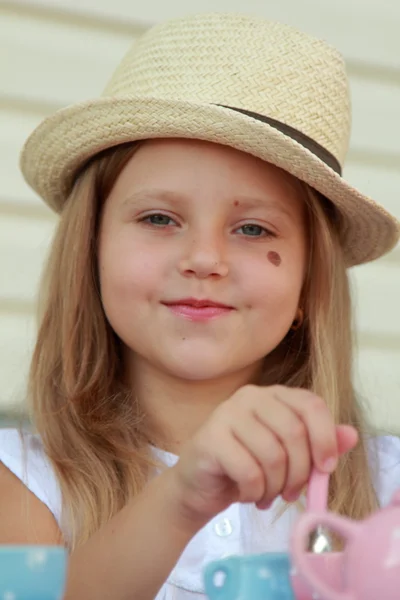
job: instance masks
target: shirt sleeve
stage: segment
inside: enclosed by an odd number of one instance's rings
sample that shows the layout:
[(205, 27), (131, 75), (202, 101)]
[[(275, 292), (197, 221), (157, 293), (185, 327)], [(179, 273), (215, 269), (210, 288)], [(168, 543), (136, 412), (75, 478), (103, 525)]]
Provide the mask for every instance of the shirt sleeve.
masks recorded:
[(52, 513), (60, 526), (61, 516), (61, 496), (57, 480), (48, 458), (45, 453), (39, 437), (29, 432), (25, 432), (17, 429), (0, 429), (0, 460), (39, 500), (45, 504)]

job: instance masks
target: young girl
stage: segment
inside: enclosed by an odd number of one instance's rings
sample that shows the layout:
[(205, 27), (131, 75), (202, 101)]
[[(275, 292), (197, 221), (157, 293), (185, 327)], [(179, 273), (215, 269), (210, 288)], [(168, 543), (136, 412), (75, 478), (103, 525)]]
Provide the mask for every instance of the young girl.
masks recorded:
[(287, 550), (290, 531), (312, 466), (331, 473), (330, 508), (353, 518), (364, 518), (400, 486), (400, 444), (388, 436), (372, 442), (352, 387), (350, 300), (346, 268), (379, 257), (398, 241), (398, 223), (385, 210), (348, 185), (340, 176), (349, 138), (349, 105), (346, 74), (339, 54), (324, 43), (285, 26), (253, 18), (222, 14), (192, 17), (159, 25), (144, 35), (122, 61), (102, 98), (65, 109), (44, 121), (29, 139), (22, 153), (22, 170), (29, 184), (61, 215), (44, 280), (43, 311), (30, 374), (30, 398), (36, 434), (1, 431), (0, 543), (66, 544), (71, 553), (66, 598), (76, 600), (194, 598), (203, 593), (202, 569), (210, 561), (227, 554)]

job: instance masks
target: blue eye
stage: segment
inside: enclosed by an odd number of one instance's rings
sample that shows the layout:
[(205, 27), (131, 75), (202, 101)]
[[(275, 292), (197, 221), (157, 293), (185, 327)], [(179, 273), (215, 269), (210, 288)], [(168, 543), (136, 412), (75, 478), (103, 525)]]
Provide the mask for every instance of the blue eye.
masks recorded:
[(247, 224), (240, 227), (237, 231), (242, 231), (242, 234), (248, 237), (273, 237), (275, 234), (260, 226), (256, 224)]
[(143, 222), (147, 222), (153, 225), (161, 227), (170, 225), (173, 221), (172, 218), (166, 215), (159, 213), (155, 214), (149, 215), (143, 219)]
[(264, 232), (263, 228), (257, 225), (249, 224), (250, 225), (245, 225), (240, 228), (246, 236), (247, 235), (257, 237), (263, 234), (263, 230)]

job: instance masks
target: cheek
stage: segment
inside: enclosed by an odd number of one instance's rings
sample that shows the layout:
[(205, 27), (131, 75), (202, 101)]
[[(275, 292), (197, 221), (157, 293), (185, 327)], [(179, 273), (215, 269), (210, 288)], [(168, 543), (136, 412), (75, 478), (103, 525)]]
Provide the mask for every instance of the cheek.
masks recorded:
[(271, 314), (271, 310), (282, 312), (287, 310), (290, 314), (296, 309), (303, 283), (303, 269), (300, 261), (292, 260), (275, 251), (270, 251), (263, 259), (247, 265), (247, 269), (243, 272), (245, 280), (243, 284), (248, 303), (261, 310)]
[(155, 253), (143, 252), (131, 239), (122, 236), (115, 236), (110, 240), (105, 240), (99, 252), (99, 270), (100, 284), (103, 302), (114, 302), (131, 301), (140, 296), (147, 295), (154, 286), (159, 278), (160, 265)]

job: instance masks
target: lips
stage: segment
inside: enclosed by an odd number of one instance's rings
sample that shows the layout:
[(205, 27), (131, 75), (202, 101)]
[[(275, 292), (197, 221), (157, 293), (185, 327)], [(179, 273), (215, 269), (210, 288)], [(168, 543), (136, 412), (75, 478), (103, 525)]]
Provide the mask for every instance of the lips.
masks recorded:
[(205, 321), (221, 317), (230, 313), (234, 308), (231, 306), (208, 299), (185, 298), (179, 300), (163, 302), (164, 305), (171, 310), (174, 315), (180, 317), (193, 321)]
[(232, 309), (234, 307), (221, 303), (217, 302), (207, 299), (185, 298), (186, 299), (182, 299), (171, 301), (169, 301), (162, 303), (168, 306), (178, 305), (183, 306), (189, 306), (200, 309), (203, 308), (207, 308), (211, 307), (218, 308)]

